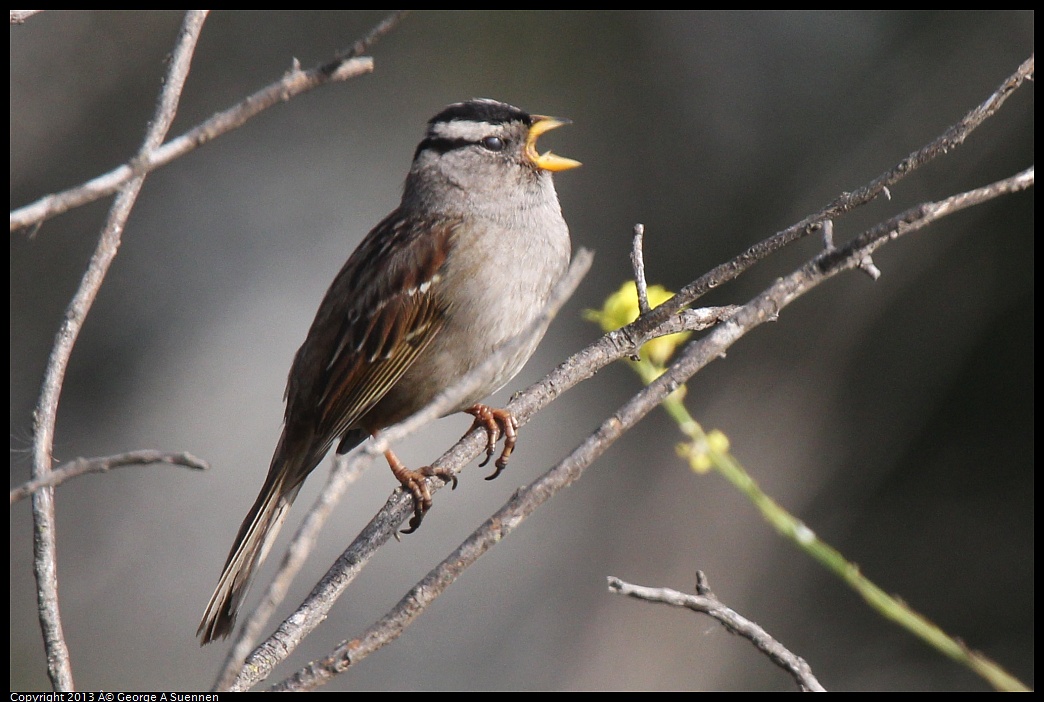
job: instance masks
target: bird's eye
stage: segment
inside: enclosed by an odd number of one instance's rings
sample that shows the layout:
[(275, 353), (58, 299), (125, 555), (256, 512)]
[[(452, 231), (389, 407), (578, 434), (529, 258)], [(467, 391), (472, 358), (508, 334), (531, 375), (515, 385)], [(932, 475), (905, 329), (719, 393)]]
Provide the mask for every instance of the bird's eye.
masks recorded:
[(481, 139), (481, 145), (488, 150), (495, 152), (503, 151), (504, 143), (500, 137), (493, 136), (489, 136)]

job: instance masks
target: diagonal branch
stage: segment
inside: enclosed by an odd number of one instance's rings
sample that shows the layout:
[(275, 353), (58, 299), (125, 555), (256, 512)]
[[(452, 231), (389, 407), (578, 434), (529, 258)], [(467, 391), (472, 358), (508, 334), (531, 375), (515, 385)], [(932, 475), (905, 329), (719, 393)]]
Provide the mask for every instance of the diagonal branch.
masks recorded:
[(865, 185), (851, 192), (843, 193), (817, 212), (807, 216), (795, 224), (756, 244), (732, 260), (718, 266), (680, 290), (676, 296), (640, 319), (645, 324), (654, 326), (691, 304), (708, 291), (734, 279), (760, 261), (787, 245), (811, 233), (821, 230), (827, 221), (831, 220), (873, 200), (920, 167), (962, 144), (969, 134), (997, 112), (1010, 95), (1034, 76), (1034, 56), (1031, 55), (984, 101), (935, 139), (902, 160), (892, 168)]
[(347, 80), (373, 71), (373, 59), (361, 55), (402, 20), (408, 11), (396, 11), (380, 23), (347, 51), (340, 53), (334, 60), (304, 71), (296, 64), (280, 79), (168, 142), (141, 153), (126, 163), (81, 185), (59, 193), (45, 196), (10, 213), (10, 229), (12, 233), (28, 227), (38, 226), (50, 218), (112, 194), (136, 177), (148, 174), (216, 138), (239, 127), (268, 108), (325, 84)]

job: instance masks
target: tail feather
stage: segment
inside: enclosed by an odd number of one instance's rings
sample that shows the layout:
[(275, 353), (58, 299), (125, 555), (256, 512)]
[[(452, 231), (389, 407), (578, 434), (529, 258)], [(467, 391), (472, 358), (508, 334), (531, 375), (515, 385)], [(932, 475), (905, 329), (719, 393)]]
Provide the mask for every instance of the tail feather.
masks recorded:
[[(255, 570), (261, 566), (273, 545), (284, 520), (305, 479), (330, 449), (332, 439), (318, 440), (310, 427), (287, 423), (275, 450), (268, 474), (255, 502), (241, 525), (215, 590), (208, 604), (197, 631), (203, 645), (228, 636), (234, 626), (238, 610), (246, 594)], [(366, 436), (353, 431), (346, 435), (338, 451), (347, 451), (362, 441)]]
[(202, 645), (229, 635), (234, 625), (239, 607), (247, 591), (254, 572), (266, 558), (301, 485), (301, 480), (287, 490), (285, 478), (288, 472), (271, 470), (263, 488), (241, 526), (220, 578), (196, 633), (200, 636)]

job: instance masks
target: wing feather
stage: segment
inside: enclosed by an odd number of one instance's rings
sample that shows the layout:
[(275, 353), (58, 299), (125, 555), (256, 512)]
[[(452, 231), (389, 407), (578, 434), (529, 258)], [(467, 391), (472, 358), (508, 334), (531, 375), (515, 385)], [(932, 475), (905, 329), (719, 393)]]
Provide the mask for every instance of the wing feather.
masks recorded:
[(306, 340), (298, 352), (291, 369), (286, 392), (286, 432), (293, 432), (295, 427), (312, 434), (312, 455), (325, 453), (336, 438), (359, 426), (359, 421), (387, 393), (437, 335), (442, 326), (445, 308), (438, 296), (440, 271), (452, 242), (457, 220), (434, 218), (423, 221), (401, 221), (399, 212), (393, 212), (364, 239), (334, 280), (319, 309)]

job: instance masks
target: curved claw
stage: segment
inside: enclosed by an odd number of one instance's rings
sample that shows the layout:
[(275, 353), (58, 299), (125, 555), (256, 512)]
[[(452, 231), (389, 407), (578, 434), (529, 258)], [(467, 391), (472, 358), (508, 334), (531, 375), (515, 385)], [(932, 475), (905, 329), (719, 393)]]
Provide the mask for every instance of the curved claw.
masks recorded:
[(472, 415), (475, 419), (470, 431), (478, 427), (483, 428), (487, 433), (486, 458), (480, 463), (480, 467), (487, 464), (495, 452), (495, 445), (502, 434), (504, 438), (504, 448), (500, 456), (495, 463), (496, 471), (485, 479), (492, 480), (499, 476), (506, 466), (516, 444), (518, 421), (509, 410), (492, 408), (486, 405), (477, 404), (463, 411)]
[(410, 475), (405, 480), (401, 481), (403, 489), (411, 493), (414, 501), (414, 514), (409, 523), (409, 528), (401, 531), (404, 535), (413, 533), (420, 525), (426, 512), (430, 509), (432, 502), (431, 496), (426, 483), (424, 474), (418, 471), (408, 471)]
[(408, 528), (400, 530), (400, 534), (410, 534), (416, 531), (419, 527), (423, 519), (425, 511), (415, 510), (413, 517), (411, 517)]
[(491, 474), (485, 477), (484, 480), (489, 481), (496, 479), (500, 474), (503, 470), (505, 466), (501, 465), (499, 459), (495, 465), (495, 471)]
[(426, 466), (417, 471), (406, 468), (390, 449), (384, 453), (393, 473), (402, 486), (403, 490), (408, 492), (412, 495), (414, 502), (414, 513), (407, 528), (399, 533), (406, 534), (413, 533), (420, 525), (425, 515), (432, 505), (432, 498), (427, 482), (427, 477), (439, 477), (455, 489), (457, 485), (457, 477), (452, 471), (445, 469), (434, 469), (430, 466)]
[(445, 468), (440, 468), (436, 469), (431, 466), (426, 466), (419, 469), (419, 472), (426, 477), (437, 477), (443, 480), (444, 484), (451, 484), (451, 489), (456, 489), (458, 482), (457, 475), (450, 470)]

